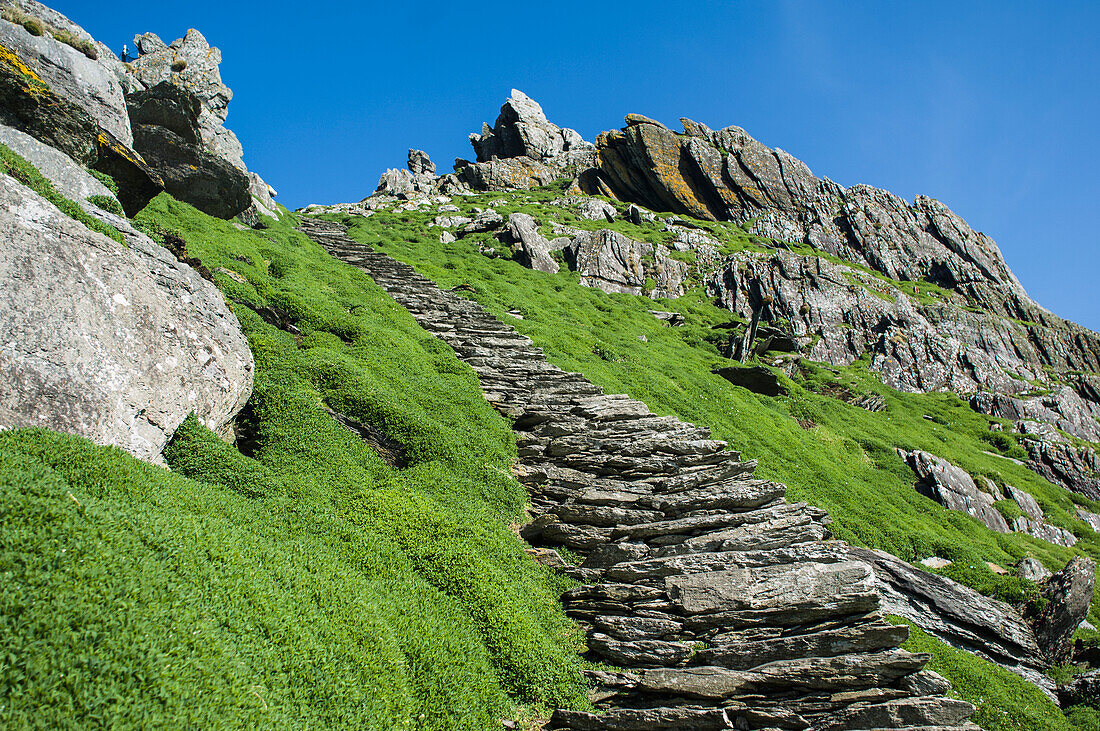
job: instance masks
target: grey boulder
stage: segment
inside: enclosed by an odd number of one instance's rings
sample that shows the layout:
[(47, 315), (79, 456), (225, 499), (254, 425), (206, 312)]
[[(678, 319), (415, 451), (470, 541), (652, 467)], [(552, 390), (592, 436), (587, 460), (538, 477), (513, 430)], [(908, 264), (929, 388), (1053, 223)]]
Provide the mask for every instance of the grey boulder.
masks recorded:
[(105, 196), (112, 198), (116, 197), (104, 184), (66, 154), (14, 128), (0, 125), (0, 142), (35, 166), (54, 186), (60, 194), (69, 199), (78, 202), (86, 201), (90, 196)]
[(207, 426), (216, 430), (229, 422), (250, 396), (254, 366), (250, 350), (235, 318), (214, 286), (120, 218), (97, 212), (125, 233), (126, 246), (84, 227), (11, 178), (0, 175), (0, 215), (3, 244), (0, 248), (0, 407), (0, 428), (39, 426), (83, 436), (99, 444), (116, 445), (145, 460), (158, 461), (161, 450), (180, 423), (192, 412)]

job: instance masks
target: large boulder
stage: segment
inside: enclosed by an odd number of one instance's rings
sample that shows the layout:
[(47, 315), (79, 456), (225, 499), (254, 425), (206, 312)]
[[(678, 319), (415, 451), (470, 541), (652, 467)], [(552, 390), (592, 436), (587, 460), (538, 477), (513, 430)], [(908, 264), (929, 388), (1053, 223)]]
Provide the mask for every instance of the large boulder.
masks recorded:
[(243, 149), (235, 134), (224, 126), (233, 92), (222, 81), (219, 68), (222, 58), (220, 50), (211, 46), (199, 30), (189, 29), (184, 37), (166, 45), (153, 35), (135, 36), (135, 43), (141, 56), (131, 63), (134, 82), (128, 93), (153, 87), (163, 82), (169, 82), (188, 90), (200, 99), (202, 106), (198, 120), (203, 143), (207, 150), (243, 170)]
[(251, 352), (235, 318), (215, 287), (122, 219), (96, 211), (124, 233), (126, 246), (92, 232), (10, 177), (0, 175), (0, 283), (0, 428), (38, 426), (78, 434), (98, 443), (118, 446), (145, 460), (158, 461), (161, 450), (180, 423), (192, 412), (207, 426), (217, 429), (230, 421), (250, 395), (253, 371)]
[(23, 131), (36, 139), (61, 151), (81, 164), (94, 163), (97, 157), (97, 142), (100, 126), (83, 107), (57, 94), (15, 52), (4, 45), (0, 45), (0, 122)]
[(100, 131), (97, 140), (97, 158), (93, 168), (112, 177), (118, 186), (119, 190), (118, 198), (127, 216), (132, 217), (144, 208), (150, 200), (165, 189), (165, 183), (158, 173), (135, 151), (104, 131)]
[(776, 373), (771, 369), (764, 366), (736, 367), (738, 366), (719, 368), (714, 372), (733, 384), (747, 389), (752, 392), (774, 397), (786, 392)]
[(509, 97), (502, 106), (494, 127), (484, 124), (482, 134), (470, 134), (470, 141), (476, 153), (478, 162), (486, 162), (494, 158), (528, 157), (534, 160), (542, 160), (555, 157), (569, 150), (592, 146), (583, 141), (575, 131), (561, 128), (549, 121), (539, 104), (519, 90), (512, 89)]
[(228, 220), (248, 209), (252, 202), (249, 179), (247, 175), (224, 160), (188, 143), (178, 135), (165, 127), (139, 124), (134, 127), (135, 146), (153, 169), (163, 178), (166, 191), (179, 200), (189, 203), (207, 214)]
[[(133, 42), (140, 56), (129, 65), (126, 92), (130, 94), (155, 87), (166, 82), (186, 90), (198, 98), (200, 105), (197, 123), (200, 140), (199, 146), (205, 151), (223, 160), (249, 176), (248, 187), (252, 200), (243, 217), (258, 223), (260, 214), (278, 218), (279, 210), (273, 199), (274, 189), (255, 173), (249, 171), (243, 160), (243, 148), (238, 138), (225, 125), (233, 93), (220, 76), (221, 50), (211, 46), (199, 30), (189, 29), (184, 37), (167, 44), (153, 33), (135, 35)], [(186, 139), (178, 130), (172, 130)]]
[(684, 295), (683, 284), (687, 276), (688, 267), (686, 263), (671, 259), (667, 247), (636, 241), (612, 229), (601, 229), (596, 231), (578, 231), (565, 249), (566, 258), (572, 268), (580, 274), (580, 283), (584, 286), (594, 287), (610, 293), (647, 294), (656, 298), (674, 298)]
[(114, 194), (98, 179), (67, 155), (19, 130), (0, 124), (0, 142), (29, 162), (50, 181), (62, 196), (77, 202), (83, 202), (94, 196), (103, 196), (114, 199)]
[(948, 644), (974, 653), (1017, 673), (1038, 686), (1053, 699), (1055, 684), (1043, 672), (1049, 665), (1034, 631), (1015, 608), (1003, 602), (985, 596), (948, 578), (919, 569), (885, 552), (860, 548), (851, 548), (853, 557), (867, 562), (873, 567), (877, 589), (883, 597), (883, 612), (906, 618), (928, 633)]
[(970, 475), (963, 469), (939, 457), (918, 450), (911, 453), (901, 453), (917, 477), (917, 490), (949, 509), (967, 513), (997, 532), (1007, 533), (1011, 530), (1004, 517), (993, 505), (996, 497), (981, 490)]
[[(20, 57), (5, 46), (0, 45), (0, 122), (21, 131), (45, 144), (58, 150), (77, 162), (112, 176), (119, 185), (118, 199), (128, 215), (133, 216), (163, 189), (163, 182), (128, 145), (99, 124), (82, 106), (54, 92)], [(131, 134), (127, 124), (127, 138)]]
[(414, 149), (409, 149), (408, 154), (408, 170), (415, 175), (422, 174), (435, 176), (436, 172), (436, 167), (426, 152)]
[(516, 259), (526, 267), (549, 273), (559, 272), (559, 265), (551, 256), (552, 251), (561, 249), (564, 242), (558, 238), (553, 243), (538, 233), (538, 224), (530, 215), (522, 213), (514, 213), (509, 215), (503, 238), (514, 245), (516, 252)]
[(1047, 601), (1046, 605), (1033, 622), (1035, 634), (1047, 660), (1051, 665), (1063, 664), (1071, 659), (1073, 647), (1072, 635), (1087, 615), (1092, 600), (1095, 577), (1095, 565), (1092, 560), (1079, 555), (1048, 579), (1042, 590), (1042, 595)]
[(456, 159), (455, 170), (468, 185), (478, 190), (497, 190), (538, 187), (562, 178), (575, 177), (596, 166), (595, 148), (573, 130), (559, 127), (548, 120), (539, 104), (520, 91), (513, 89), (503, 106), (494, 126), (483, 123), (482, 134), (470, 134), (470, 140), (476, 154), (476, 162)]
[[(124, 144), (131, 145), (132, 139), (123, 90), (118, 78), (109, 65), (99, 59), (101, 52), (95, 51), (96, 59), (92, 59), (84, 52), (53, 37), (51, 30), (63, 30), (91, 45), (91, 36), (58, 14), (37, 3), (24, 2), (22, 11), (39, 19), (50, 28), (42, 36), (34, 36), (19, 25), (0, 19), (0, 43), (14, 53), (59, 96), (83, 109), (100, 127), (113, 135)], [(108, 51), (106, 56), (115, 57)], [(67, 24), (68, 28), (58, 27)]]

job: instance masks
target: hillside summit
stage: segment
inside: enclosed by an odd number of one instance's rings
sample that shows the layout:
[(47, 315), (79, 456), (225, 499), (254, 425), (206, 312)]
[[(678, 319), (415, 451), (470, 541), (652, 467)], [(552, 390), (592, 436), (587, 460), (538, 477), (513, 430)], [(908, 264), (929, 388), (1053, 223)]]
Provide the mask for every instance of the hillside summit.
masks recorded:
[(807, 730), (1100, 729), (1095, 563), (1100, 550), (1100, 336), (1043, 310), (1029, 298), (993, 243), (931, 197), (908, 202), (869, 186), (841, 187), (734, 126), (716, 131), (686, 119), (679, 133), (639, 114), (592, 142), (549, 121), (539, 104), (514, 89), (494, 124), (469, 137), (476, 156), (441, 175), (425, 151), (410, 149), (406, 169), (388, 169), (363, 201), (286, 211), (225, 124), (233, 94), (220, 77), (221, 52), (194, 29), (169, 44), (149, 32), (133, 37), (138, 57), (124, 63), (68, 18), (32, 0), (3, 0), (0, 18), (0, 540), (0, 727), (198, 727), (635, 730), (674, 729)]

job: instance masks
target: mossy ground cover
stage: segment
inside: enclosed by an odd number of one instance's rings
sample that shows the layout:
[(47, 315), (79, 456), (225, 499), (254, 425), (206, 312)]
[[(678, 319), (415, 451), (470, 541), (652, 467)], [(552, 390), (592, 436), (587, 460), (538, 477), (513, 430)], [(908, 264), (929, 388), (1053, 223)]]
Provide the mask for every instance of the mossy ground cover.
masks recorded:
[(1091, 708), (1083, 707), (1068, 709), (1066, 716), (1037, 688), (1014, 673), (969, 653), (943, 644), (904, 619), (893, 617), (892, 622), (910, 626), (910, 638), (903, 646), (908, 651), (932, 654), (932, 658), (926, 668), (951, 679), (953, 687), (952, 696), (967, 700), (977, 707), (971, 720), (987, 731), (1016, 731), (1020, 729), (1042, 729), (1046, 731), (1071, 731), (1075, 729), (1094, 731), (1100, 728), (1089, 720)]
[[(284, 221), (261, 231), (241, 231), (162, 194), (134, 220), (141, 229), (179, 234), (232, 300), (257, 362), (254, 393), (242, 418), (240, 450), (223, 443), (193, 419), (183, 424), (166, 451), (171, 473), (73, 437), (28, 430), (0, 434), (0, 575), (5, 576), (0, 619), (6, 654), (0, 658), (0, 726), (70, 728), (93, 726), (478, 729), (499, 727), (499, 718), (559, 705), (584, 706), (576, 632), (556, 604), (562, 581), (530, 559), (509, 526), (521, 520), (526, 494), (508, 470), (516, 449), (511, 430), (481, 396), (475, 376), (445, 345), (429, 336), (363, 273), (335, 261)], [(373, 449), (326, 414), (327, 407), (380, 429), (406, 447), (406, 468), (391, 468)], [(255, 311), (266, 308), (284, 310), (301, 332), (295, 335), (268, 324)]]
[[(44, 177), (33, 165), (5, 145), (0, 144), (0, 172), (10, 175), (57, 207), (61, 212), (92, 230), (105, 235), (124, 245), (124, 238), (117, 229), (94, 218), (88, 214), (75, 202), (61, 195), (49, 180)], [(117, 201), (104, 196), (92, 196), (108, 200), (120, 211)], [(95, 201), (90, 202), (112, 212), (115, 210)]]
[[(808, 363), (794, 380), (783, 378), (789, 394), (772, 399), (739, 389), (711, 372), (731, 363), (718, 354), (728, 335), (722, 327), (737, 318), (714, 305), (698, 287), (681, 299), (656, 301), (581, 287), (576, 274), (565, 270), (553, 275), (527, 269), (508, 258), (481, 255), (488, 235), (469, 236), (448, 244), (439, 243), (439, 228), (428, 228), (433, 215), (423, 211), (378, 211), (369, 217), (331, 215), (349, 225), (350, 235), (412, 265), (445, 288), (467, 285), (473, 298), (543, 347), (551, 361), (566, 369), (580, 372), (610, 392), (626, 393), (648, 404), (655, 411), (707, 427), (747, 457), (761, 460), (758, 474), (787, 484), (790, 499), (806, 501), (829, 511), (836, 536), (853, 543), (883, 549), (909, 561), (937, 555), (953, 562), (941, 572), (984, 593), (1012, 601), (1028, 599), (1037, 589), (1031, 582), (994, 572), (986, 562), (1011, 569), (1022, 557), (1033, 556), (1057, 571), (1078, 551), (1100, 559), (1100, 539), (1074, 514), (1077, 504), (1096, 511), (1099, 505), (1052, 485), (1009, 458), (1022, 456), (1014, 436), (990, 431), (990, 421), (953, 394), (905, 394), (889, 388), (860, 361), (843, 369)], [(947, 510), (914, 490), (914, 476), (896, 449), (922, 449), (952, 461), (971, 473), (1024, 489), (1038, 499), (1048, 522), (1071, 530), (1080, 540), (1072, 550), (1019, 533), (998, 534), (963, 513)], [(503, 214), (522, 209), (540, 220), (561, 215), (548, 207), (545, 190), (529, 198), (505, 193), (455, 200), (465, 210), (491, 203)], [(829, 395), (842, 390), (857, 394), (879, 394), (888, 407), (874, 414)], [(670, 329), (651, 315), (649, 309), (677, 310), (688, 318), (686, 326)], [(1098, 604), (1094, 602), (1091, 621), (1099, 620)], [(524, 319), (508, 318), (508, 311), (519, 311)]]

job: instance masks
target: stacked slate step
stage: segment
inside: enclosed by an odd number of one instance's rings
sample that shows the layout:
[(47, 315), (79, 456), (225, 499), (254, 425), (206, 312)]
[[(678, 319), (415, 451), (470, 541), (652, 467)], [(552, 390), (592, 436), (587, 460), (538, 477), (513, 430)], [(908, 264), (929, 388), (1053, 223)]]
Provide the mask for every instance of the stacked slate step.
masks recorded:
[[(923, 669), (930, 656), (899, 649), (909, 631), (884, 621), (870, 565), (850, 556), (847, 544), (831, 539), (827, 514), (807, 504), (786, 502), (784, 485), (754, 477), (755, 461), (746, 461), (704, 429), (653, 413), (640, 401), (607, 393), (581, 376), (552, 366), (529, 339), (454, 292), (444, 291), (410, 267), (349, 238), (339, 224), (303, 218), (302, 230), (336, 257), (364, 269), (427, 330), (448, 343), (479, 375), (486, 398), (513, 420), (519, 443), (518, 475), (530, 492), (535, 518), (520, 531), (537, 555), (584, 582), (561, 597), (566, 613), (586, 628), (590, 656), (622, 671), (588, 671), (598, 714), (558, 709), (549, 728), (594, 731), (741, 729), (973, 729), (971, 704), (943, 696), (950, 688), (944, 678)], [(556, 551), (564, 548), (581, 562), (570, 566)]]

